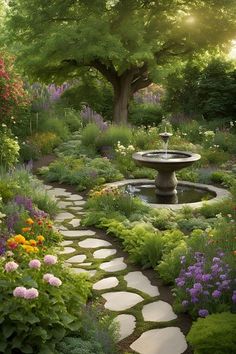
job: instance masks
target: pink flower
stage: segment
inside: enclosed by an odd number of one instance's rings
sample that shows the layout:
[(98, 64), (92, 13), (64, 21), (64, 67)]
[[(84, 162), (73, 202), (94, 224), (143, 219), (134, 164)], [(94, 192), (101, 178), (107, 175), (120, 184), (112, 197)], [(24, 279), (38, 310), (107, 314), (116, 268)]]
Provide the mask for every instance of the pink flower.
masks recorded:
[(35, 259), (31, 260), (29, 263), (29, 267), (35, 269), (39, 269), (41, 265), (41, 262), (39, 260)]
[(29, 288), (31, 289), (26, 289), (25, 295), (24, 298), (27, 299), (33, 299), (37, 298), (39, 294), (37, 289), (33, 288)]
[(54, 286), (59, 287), (62, 283), (60, 279), (56, 277), (51, 277), (48, 282), (50, 285)]
[(50, 273), (47, 273), (43, 275), (43, 280), (47, 282), (49, 282), (49, 279), (54, 277), (54, 275)]
[(52, 255), (45, 255), (44, 260), (45, 264), (50, 265), (52, 265), (57, 263), (57, 257)]
[(13, 292), (13, 296), (15, 297), (24, 298), (27, 290), (26, 288), (21, 286), (22, 287), (16, 287)]
[(6, 272), (11, 272), (16, 270), (19, 266), (16, 262), (12, 261), (9, 262), (5, 264), (5, 268)]

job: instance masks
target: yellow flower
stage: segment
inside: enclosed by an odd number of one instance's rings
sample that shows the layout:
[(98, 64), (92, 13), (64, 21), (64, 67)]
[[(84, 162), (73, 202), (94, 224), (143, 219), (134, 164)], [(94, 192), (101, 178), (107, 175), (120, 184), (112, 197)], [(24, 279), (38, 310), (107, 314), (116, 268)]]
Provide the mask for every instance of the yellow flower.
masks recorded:
[(26, 228), (22, 228), (22, 232), (24, 233), (27, 232), (28, 232), (32, 229), (29, 227), (24, 227)]
[(39, 236), (38, 234), (37, 239), (39, 242), (43, 242), (45, 240), (44, 236), (40, 235)]
[(25, 237), (20, 234), (19, 234), (15, 236), (14, 239), (17, 243), (21, 244), (25, 244), (26, 240), (25, 241)]
[(34, 253), (38, 253), (39, 251), (38, 247), (33, 247), (33, 251)]
[(34, 251), (34, 247), (33, 247), (29, 245), (23, 245), (22, 248), (28, 253), (33, 253)]
[(27, 224), (29, 225), (33, 225), (34, 223), (34, 221), (30, 218), (29, 217), (26, 221)]
[(37, 242), (35, 240), (31, 239), (32, 240), (29, 240), (30, 245), (32, 246), (36, 246)]

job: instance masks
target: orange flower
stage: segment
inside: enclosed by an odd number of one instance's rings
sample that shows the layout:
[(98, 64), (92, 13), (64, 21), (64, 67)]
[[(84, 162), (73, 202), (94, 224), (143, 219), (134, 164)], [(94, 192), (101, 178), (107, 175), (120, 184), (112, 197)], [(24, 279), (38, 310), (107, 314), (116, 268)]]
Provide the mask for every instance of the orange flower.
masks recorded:
[(47, 229), (51, 229), (52, 227), (53, 226), (49, 224), (47, 227), (49, 228)]
[(37, 239), (39, 242), (43, 242), (45, 239), (43, 235), (39, 235), (38, 234)]
[(22, 232), (24, 233), (27, 232), (28, 232), (32, 229), (29, 227), (24, 227), (23, 229), (22, 227)]
[(29, 217), (26, 221), (27, 224), (29, 225), (33, 225), (34, 223), (34, 221), (30, 218)]
[(15, 242), (19, 243), (20, 244), (25, 244), (26, 240), (25, 241), (25, 237), (20, 234), (16, 235), (14, 238)]
[(236, 256), (236, 250), (232, 252), (234, 253), (233, 254)]
[(31, 239), (32, 240), (29, 240), (30, 245), (32, 246), (36, 246), (37, 242), (35, 240)]
[(38, 225), (42, 225), (43, 223), (40, 219), (38, 222)]

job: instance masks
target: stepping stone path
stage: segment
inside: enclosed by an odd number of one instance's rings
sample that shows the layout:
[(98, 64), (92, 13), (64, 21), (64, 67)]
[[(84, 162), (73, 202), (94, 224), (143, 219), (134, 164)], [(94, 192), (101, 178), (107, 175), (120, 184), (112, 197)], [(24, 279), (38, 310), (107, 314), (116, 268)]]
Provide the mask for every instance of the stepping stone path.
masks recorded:
[[(97, 235), (95, 231), (81, 228), (80, 223), (81, 214), (84, 214), (84, 206), (85, 202), (82, 196), (68, 192), (62, 188), (54, 188), (49, 185), (45, 185), (45, 192), (50, 195), (58, 201), (58, 206), (61, 210), (55, 220), (55, 226), (61, 233), (65, 239), (60, 245), (59, 252), (65, 261), (65, 265), (73, 272), (77, 274), (86, 274), (91, 280), (93, 284), (93, 289), (99, 297), (100, 296), (105, 308), (115, 314), (114, 322), (119, 326), (119, 335), (118, 342), (127, 338), (129, 347), (125, 351), (134, 351), (139, 354), (180, 354), (185, 353), (187, 346), (186, 340), (184, 335), (178, 327), (175, 327), (175, 321), (177, 317), (173, 310), (171, 305), (166, 302), (159, 299), (160, 293), (157, 286), (153, 285), (148, 278), (142, 271), (132, 271), (132, 267), (127, 267), (125, 258), (117, 254), (117, 249), (108, 240)], [(153, 328), (156, 322), (156, 329), (147, 329)], [(144, 321), (140, 323), (142, 317)], [(70, 253), (74, 254), (71, 258)], [(135, 317), (138, 313), (138, 319)]]

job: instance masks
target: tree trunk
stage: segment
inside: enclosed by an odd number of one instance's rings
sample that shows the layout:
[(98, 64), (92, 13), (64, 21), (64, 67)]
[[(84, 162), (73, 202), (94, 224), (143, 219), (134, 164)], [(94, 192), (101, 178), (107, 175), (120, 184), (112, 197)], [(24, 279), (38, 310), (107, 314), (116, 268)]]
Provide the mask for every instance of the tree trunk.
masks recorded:
[(132, 73), (124, 73), (123, 75), (119, 77), (118, 82), (113, 86), (114, 88), (114, 95), (113, 116), (113, 122), (116, 124), (121, 125), (125, 125), (127, 124), (128, 116), (128, 108), (131, 91)]

